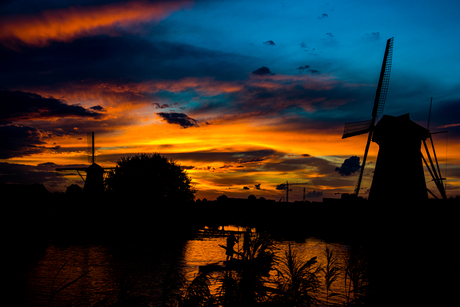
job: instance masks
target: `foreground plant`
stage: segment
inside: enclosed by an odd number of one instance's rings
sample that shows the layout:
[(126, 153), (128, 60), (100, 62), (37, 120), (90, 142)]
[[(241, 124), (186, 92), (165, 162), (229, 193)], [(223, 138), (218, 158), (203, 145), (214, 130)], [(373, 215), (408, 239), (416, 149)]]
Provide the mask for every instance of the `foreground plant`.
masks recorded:
[(305, 262), (302, 261), (296, 251), (292, 250), (290, 243), (288, 249), (285, 253), (285, 257), (281, 260), (279, 268), (277, 270), (277, 276), (275, 282), (277, 286), (277, 294), (275, 300), (276, 302), (285, 306), (311, 306), (318, 303), (317, 295), (320, 287), (320, 282), (318, 278), (321, 268), (317, 263), (317, 257), (313, 257)]
[(353, 249), (348, 252), (347, 258), (346, 256), (345, 261), (345, 266), (344, 270), (345, 278), (344, 277), (346, 296), (346, 304), (349, 306), (356, 306), (365, 305), (366, 298), (368, 298), (369, 284), (366, 259), (363, 254), (361, 250), (357, 249), (358, 250)]
[(321, 270), (324, 274), (325, 283), (326, 291), (326, 305), (329, 306), (329, 298), (338, 295), (332, 291), (332, 285), (337, 279), (339, 277), (341, 268), (338, 263), (339, 259), (338, 258), (331, 249), (327, 246), (325, 250), (326, 262), (326, 266)]

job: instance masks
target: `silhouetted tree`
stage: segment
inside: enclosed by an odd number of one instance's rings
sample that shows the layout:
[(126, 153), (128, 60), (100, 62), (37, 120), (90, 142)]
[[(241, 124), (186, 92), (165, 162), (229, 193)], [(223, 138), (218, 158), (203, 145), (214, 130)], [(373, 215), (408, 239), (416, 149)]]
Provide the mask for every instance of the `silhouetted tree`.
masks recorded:
[(228, 201), (228, 196), (227, 196), (224, 194), (219, 196), (215, 199), (219, 202), (224, 202)]
[(142, 153), (133, 156), (123, 157), (117, 162), (116, 168), (109, 173), (105, 181), (107, 191), (123, 196), (141, 196), (158, 201), (179, 202), (181, 203), (194, 201), (196, 191), (191, 183), (191, 179), (183, 169), (176, 162), (157, 153), (151, 154)]
[(75, 196), (76, 195), (81, 195), (83, 193), (83, 189), (78, 185), (77, 184), (73, 184), (69, 186), (68, 186), (66, 190), (66, 194), (69, 195)]

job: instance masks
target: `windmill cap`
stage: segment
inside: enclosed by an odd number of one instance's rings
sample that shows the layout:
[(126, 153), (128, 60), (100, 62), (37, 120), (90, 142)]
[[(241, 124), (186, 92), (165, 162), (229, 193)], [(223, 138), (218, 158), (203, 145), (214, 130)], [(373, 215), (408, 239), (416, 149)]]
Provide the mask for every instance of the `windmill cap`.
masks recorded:
[(402, 115), (397, 117), (388, 115), (384, 115), (375, 127), (373, 136), (372, 141), (379, 144), (389, 142), (393, 143), (396, 142), (408, 142), (415, 141), (419, 142), (429, 137), (429, 130), (421, 126), (410, 119), (409, 113)]

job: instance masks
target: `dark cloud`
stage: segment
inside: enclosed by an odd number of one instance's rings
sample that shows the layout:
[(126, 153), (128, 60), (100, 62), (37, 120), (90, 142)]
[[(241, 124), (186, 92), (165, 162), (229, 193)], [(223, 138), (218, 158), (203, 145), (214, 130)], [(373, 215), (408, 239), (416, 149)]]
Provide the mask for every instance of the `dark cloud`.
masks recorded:
[(336, 166), (335, 171), (339, 173), (343, 176), (348, 176), (356, 172), (361, 168), (360, 163), (360, 158), (356, 156), (352, 156), (344, 161), (341, 167), (337, 167)]
[(193, 76), (201, 77), (208, 76), (215, 76), (221, 79), (233, 80), (245, 77), (244, 68), (250, 66), (251, 58), (235, 54), (216, 51), (185, 44), (160, 41), (153, 42), (140, 37), (130, 36), (111, 37), (107, 36), (98, 36), (78, 39), (69, 43), (55, 42), (43, 48), (23, 47), (20, 53), (0, 45), (0, 72), (0, 83), (5, 88), (13, 88), (19, 84), (24, 87), (39, 86), (61, 86), (73, 82), (78, 84), (82, 83), (127, 82), (138, 82), (155, 78), (175, 80), (186, 77)]
[(81, 167), (85, 165), (57, 165), (51, 162), (43, 163), (36, 166), (0, 162), (0, 184), (22, 184), (27, 185), (46, 182), (46, 188), (49, 190), (65, 191), (65, 188), (72, 183), (83, 185), (83, 182), (78, 175), (72, 177), (74, 178), (64, 176), (54, 170), (58, 167)]
[(97, 106), (90, 107), (90, 111), (91, 110), (98, 112), (106, 112), (106, 110), (101, 106), (97, 105)]
[(171, 106), (168, 104), (161, 104), (161, 105), (158, 103), (154, 103), (154, 104), (157, 110), (158, 109), (163, 109), (168, 108)]
[(99, 112), (103, 110), (101, 106), (95, 106), (90, 110), (78, 105), (68, 105), (65, 101), (53, 98), (53, 97), (46, 98), (36, 94), (27, 92), (17, 91), (0, 90), (0, 104), (2, 111), (0, 114), (0, 122), (9, 122), (33, 119), (45, 119), (69, 117), (84, 117), (96, 119), (103, 117)]
[(308, 198), (314, 198), (323, 197), (323, 191), (318, 191), (314, 190), (312, 191), (307, 193), (306, 196)]
[(246, 186), (245, 187), (244, 185), (243, 190), (250, 190), (250, 188)]
[(248, 161), (263, 160), (267, 159), (270, 157), (279, 157), (283, 155), (283, 154), (274, 150), (270, 149), (250, 150), (246, 151), (236, 150), (232, 148), (226, 148), (221, 150), (216, 149), (216, 150), (203, 151), (183, 153), (178, 153), (164, 154), (169, 158), (171, 158), (177, 161), (194, 161), (202, 163), (210, 163), (221, 162), (225, 164), (237, 166), (241, 163), (248, 163)]
[(256, 70), (252, 72), (252, 74), (259, 75), (271, 75), (273, 74), (268, 67), (262, 66), (264, 67), (259, 68)]
[(255, 189), (260, 190), (261, 188), (261, 184), (259, 183), (260, 184), (255, 184)]
[(318, 70), (314, 69), (310, 69), (310, 65), (304, 65), (306, 66), (301, 66), (297, 68), (295, 68), (301, 72), (307, 72), (307, 71), (311, 73), (312, 74), (320, 74), (320, 72)]
[(11, 125), (0, 125), (0, 159), (7, 159), (41, 153), (46, 151), (44, 144), (46, 143), (41, 140), (41, 134), (39, 130), (35, 128), (27, 126)]
[(299, 67), (296, 69), (301, 70), (305, 70), (310, 68), (310, 65), (306, 65), (304, 66)]
[(264, 44), (268, 46), (272, 46), (277, 45), (271, 40), (265, 42), (262, 44)]
[(170, 124), (175, 124), (179, 125), (184, 128), (194, 127), (198, 127), (197, 121), (194, 119), (187, 116), (186, 114), (182, 113), (173, 113), (175, 112), (167, 113), (162, 112), (158, 113), (155, 113), (159, 116), (165, 121)]
[(1, 12), (4, 14), (14, 15), (21, 14), (32, 14), (41, 12), (45, 10), (53, 9), (68, 8), (69, 5), (81, 7), (87, 6), (91, 6), (108, 4), (116, 2), (112, 0), (75, 0), (69, 1), (65, 0), (61, 1), (42, 1), (38, 4), (34, 5), (34, 4), (27, 0), (2, 0), (0, 3)]
[(282, 183), (284, 184), (280, 184), (276, 186), (276, 190), (286, 190), (286, 184)]

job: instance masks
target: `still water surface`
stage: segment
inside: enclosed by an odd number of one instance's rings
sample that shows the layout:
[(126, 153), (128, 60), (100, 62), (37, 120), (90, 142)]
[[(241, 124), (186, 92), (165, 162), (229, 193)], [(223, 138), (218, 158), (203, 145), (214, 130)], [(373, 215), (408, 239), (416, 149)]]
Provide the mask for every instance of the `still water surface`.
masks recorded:
[[(71, 303), (77, 306), (91, 306), (104, 299), (108, 301), (115, 300), (120, 287), (130, 287), (130, 294), (141, 299), (149, 306), (158, 306), (162, 287), (162, 281), (170, 265), (181, 263), (187, 280), (191, 281), (198, 272), (200, 266), (212, 263), (221, 263), (225, 258), (225, 250), (218, 245), (226, 245), (226, 239), (223, 235), (189, 240), (176, 245), (158, 244), (154, 242), (132, 245), (128, 244), (112, 246), (108, 245), (48, 245), (29, 269), (25, 282), (25, 292), (21, 305), (29, 306), (65, 306)], [(276, 241), (276, 255), (282, 256), (290, 244), (305, 261), (316, 256), (319, 264), (324, 266), (326, 260), (324, 252), (327, 245), (339, 256), (345, 256), (350, 247), (337, 243), (328, 243), (316, 238), (308, 238), (302, 242)], [(337, 293), (343, 294), (343, 275), (335, 284), (333, 290)], [(52, 291), (78, 278), (76, 282), (59, 292), (50, 300)], [(242, 249), (242, 236), (235, 249)], [(225, 230), (241, 230), (241, 228), (236, 229), (232, 226), (226, 226)], [(343, 266), (343, 257), (339, 258)], [(336, 301), (341, 298), (335, 297)]]

